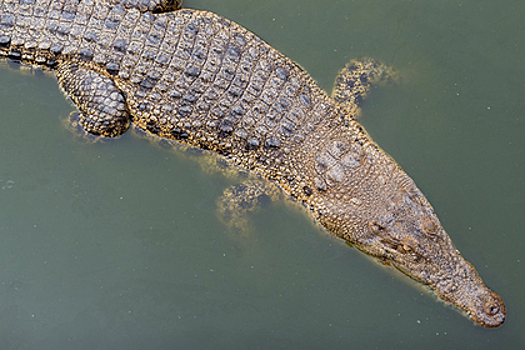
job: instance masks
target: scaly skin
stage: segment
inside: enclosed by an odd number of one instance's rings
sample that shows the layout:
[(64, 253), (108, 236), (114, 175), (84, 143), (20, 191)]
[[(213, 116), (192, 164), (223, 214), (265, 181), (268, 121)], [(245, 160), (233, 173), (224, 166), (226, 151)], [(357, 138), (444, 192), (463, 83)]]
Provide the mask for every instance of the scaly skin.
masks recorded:
[(304, 203), (327, 230), (433, 289), (439, 297), (467, 311), (474, 322), (484, 327), (498, 327), (505, 321), (505, 305), (499, 296), (487, 288), (471, 264), (462, 258), (445, 232), (428, 201), (398, 164), (373, 142), (352, 115), (352, 106), (359, 98), (351, 91), (346, 109), (326, 95), (302, 68), (244, 28), (211, 12), (191, 10), (165, 11), (177, 9), (181, 1), (157, 0), (138, 6), (135, 0), (0, 0), (0, 54), (29, 64), (49, 67), (55, 71), (60, 85), (81, 112), (80, 123), (87, 132), (112, 138), (125, 132), (130, 124), (159, 136), (217, 152), (242, 167), (254, 171), (276, 183), (289, 195)]

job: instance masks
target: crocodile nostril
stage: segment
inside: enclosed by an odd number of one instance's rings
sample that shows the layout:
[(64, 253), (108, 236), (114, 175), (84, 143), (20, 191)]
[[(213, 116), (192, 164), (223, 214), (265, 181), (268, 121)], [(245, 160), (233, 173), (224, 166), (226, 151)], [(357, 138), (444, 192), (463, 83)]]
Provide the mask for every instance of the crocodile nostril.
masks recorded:
[(487, 315), (492, 316), (497, 315), (501, 310), (500, 303), (498, 299), (491, 295), (487, 295), (483, 298), (484, 300), (484, 305), (483, 309)]
[(493, 305), (486, 307), (485, 310), (488, 315), (496, 315), (500, 310), (499, 306), (495, 305)]

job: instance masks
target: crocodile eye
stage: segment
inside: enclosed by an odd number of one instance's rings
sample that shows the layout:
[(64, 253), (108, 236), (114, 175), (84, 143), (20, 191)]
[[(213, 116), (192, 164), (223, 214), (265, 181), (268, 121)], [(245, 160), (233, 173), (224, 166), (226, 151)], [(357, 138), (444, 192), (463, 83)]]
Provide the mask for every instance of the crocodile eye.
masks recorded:
[(370, 224), (369, 225), (372, 231), (373, 232), (377, 234), (378, 233), (385, 231), (385, 227), (384, 227), (378, 223), (374, 221), (375, 222), (370, 222)]
[(433, 220), (429, 218), (424, 218), (420, 225), (421, 228), (426, 234), (431, 235), (433, 236), (437, 234), (437, 224)]

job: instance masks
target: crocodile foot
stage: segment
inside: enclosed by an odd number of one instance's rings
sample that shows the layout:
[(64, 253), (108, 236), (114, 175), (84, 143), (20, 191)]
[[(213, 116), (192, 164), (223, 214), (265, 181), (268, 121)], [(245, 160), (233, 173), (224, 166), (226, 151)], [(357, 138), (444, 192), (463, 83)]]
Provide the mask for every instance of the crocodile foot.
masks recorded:
[(365, 99), (370, 91), (372, 85), (384, 85), (392, 83), (399, 83), (399, 73), (392, 67), (373, 58), (365, 58), (353, 60), (348, 63), (339, 71), (334, 83), (334, 87), (332, 93), (332, 98), (347, 110), (354, 119), (358, 120), (361, 114), (360, 107), (361, 102)]
[(266, 204), (279, 199), (281, 195), (281, 191), (275, 185), (263, 180), (258, 179), (254, 180), (249, 180), (241, 184), (232, 186), (226, 189), (223, 194), (219, 199), (217, 203), (217, 216), (221, 222), (241, 237), (245, 237), (249, 235), (250, 229), (250, 222), (248, 213), (252, 213), (258, 210)]

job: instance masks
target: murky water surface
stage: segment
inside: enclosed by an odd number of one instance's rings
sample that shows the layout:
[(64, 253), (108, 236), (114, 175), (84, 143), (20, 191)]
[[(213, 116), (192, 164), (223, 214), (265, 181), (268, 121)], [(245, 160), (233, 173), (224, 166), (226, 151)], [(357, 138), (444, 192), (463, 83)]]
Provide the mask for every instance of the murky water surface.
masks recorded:
[(4, 60), (0, 66), (0, 349), (90, 349), (261, 348), (314, 349), (318, 348), (395, 349), (522, 349), (525, 342), (524, 234), (522, 220), (525, 207), (525, 65), (524, 1), (418, 1), (365, 0), (347, 1), (295, 0), (187, 0), (186, 7), (212, 10), (243, 24), (305, 67), (322, 86), (330, 91), (337, 70), (353, 57), (372, 56), (396, 66), (403, 79), (399, 85), (375, 89), (363, 107), (363, 123), (374, 139), (406, 169), (433, 204), (455, 244), (476, 267), (486, 282), (504, 298), (508, 309), (507, 323), (497, 330), (482, 329), (401, 274), (384, 267), (323, 232), (301, 208), (286, 202), (268, 203), (250, 217), (249, 231), (230, 230), (216, 218), (216, 202), (225, 188), (242, 180), (242, 176), (223, 176), (202, 165), (210, 159), (196, 152), (161, 149), (133, 132), (111, 142), (89, 143), (65, 128), (64, 121), (74, 108), (64, 99), (51, 75), (8, 67)]

